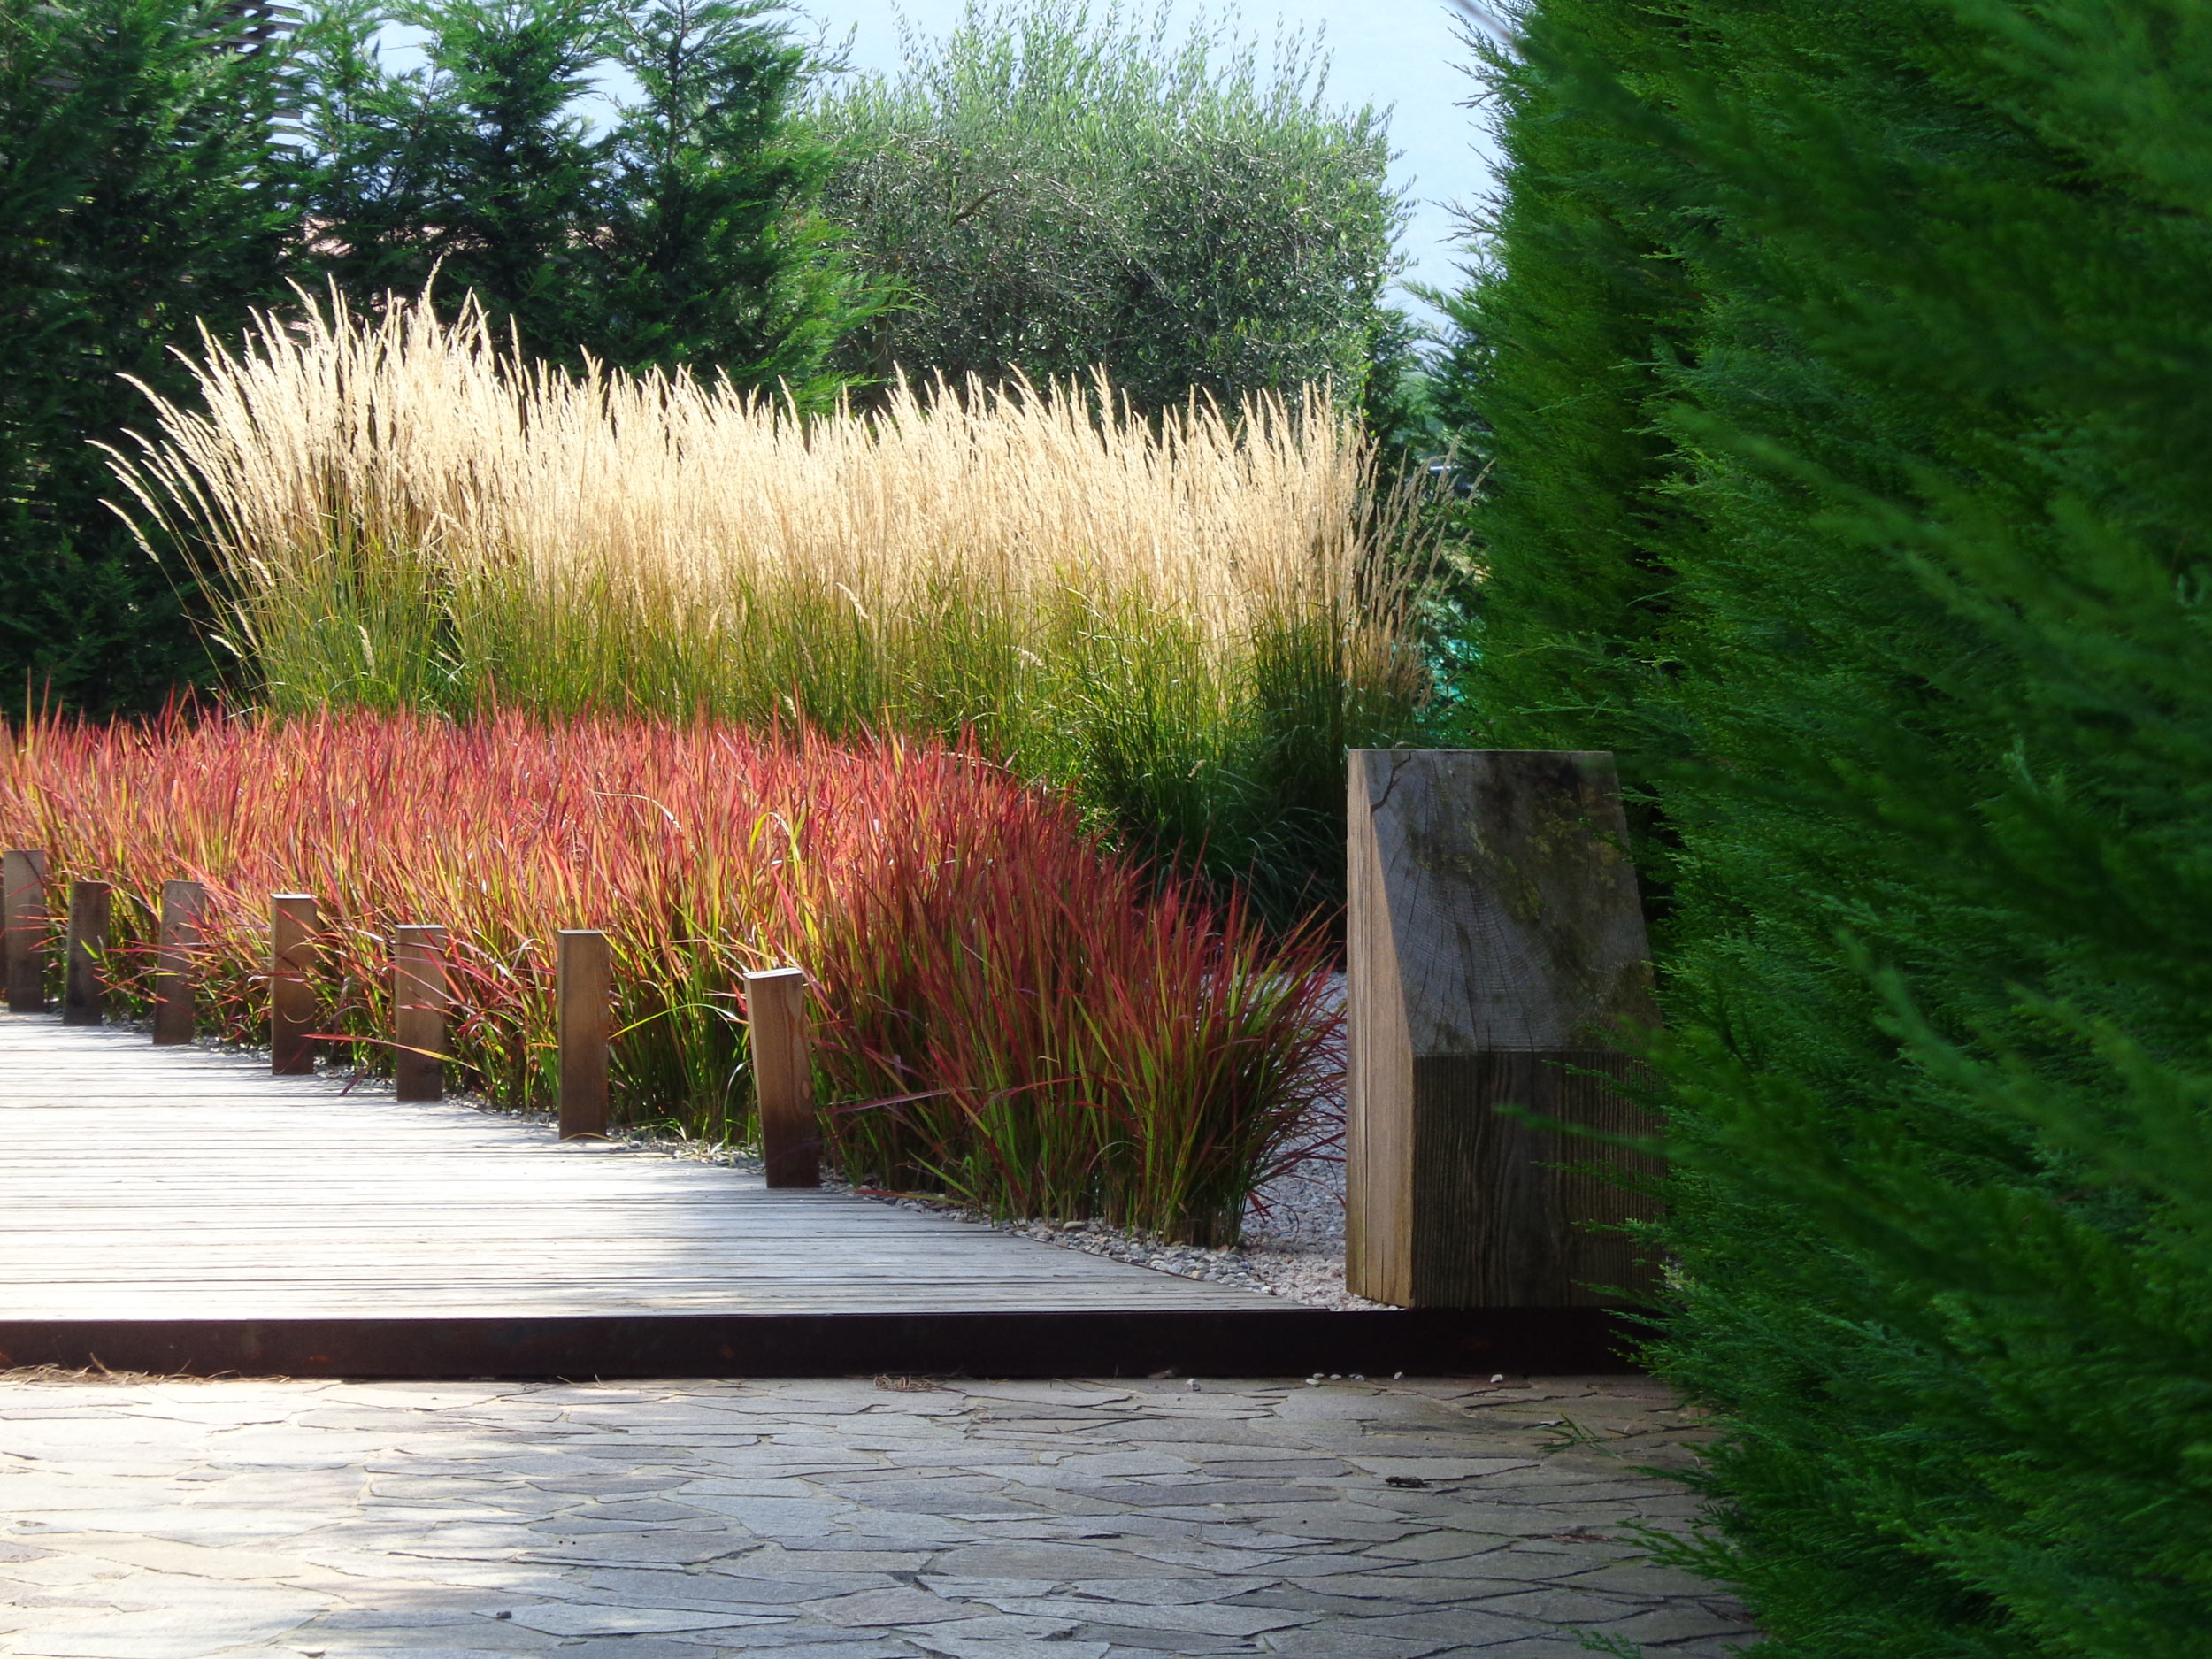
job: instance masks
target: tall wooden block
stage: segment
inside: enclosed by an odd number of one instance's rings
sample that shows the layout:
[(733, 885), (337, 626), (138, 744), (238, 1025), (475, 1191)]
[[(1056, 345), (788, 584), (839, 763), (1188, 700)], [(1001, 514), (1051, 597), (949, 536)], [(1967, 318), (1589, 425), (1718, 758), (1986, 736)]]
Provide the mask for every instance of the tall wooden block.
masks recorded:
[(609, 1092), (609, 1043), (611, 983), (610, 941), (604, 932), (565, 929), (558, 933), (557, 996), (559, 1056), (559, 1134), (562, 1139), (603, 1137), (607, 1130)]
[(12, 1012), (34, 1013), (44, 1011), (48, 927), (44, 853), (33, 849), (8, 850), (0, 863), (0, 899), (4, 905), (4, 928), (0, 928), (0, 942), (4, 942), (7, 1004)]
[(806, 974), (795, 967), (743, 973), (751, 1063), (755, 1078), (766, 1183), (771, 1187), (818, 1187), (820, 1145), (805, 1010)]
[(65, 1025), (98, 1025), (104, 1021), (106, 1003), (105, 973), (111, 912), (111, 888), (108, 883), (80, 880), (71, 883), (66, 944), (63, 1019)]
[(154, 987), (152, 1042), (162, 1046), (189, 1043), (195, 1036), (202, 923), (206, 905), (206, 892), (202, 883), (175, 879), (164, 882)]
[(319, 960), (318, 902), (311, 894), (273, 894), (271, 987), (273, 1072), (279, 1075), (311, 1074), (315, 1057), (313, 1034), (319, 1011), (315, 979)]
[(1647, 1135), (1655, 1126), (1616, 1086), (1637, 1064), (1618, 1050), (1623, 1040), (1656, 1024), (1646, 935), (1612, 757), (1605, 752), (1351, 750), (1348, 772), (1347, 1288), (1372, 1299), (1408, 1307), (1555, 1307), (1599, 1305), (1656, 1288), (1628, 1239), (1604, 1227), (1652, 1213), (1650, 1202), (1589, 1171), (1597, 1165), (1635, 1177), (1656, 1172), (1649, 1156), (1532, 1125), (1497, 1110), (1503, 1106), (1600, 1133)]
[(445, 1056), (450, 994), (445, 956), (446, 929), (435, 925), (402, 925), (397, 928), (394, 956), (394, 991), (396, 1097), (403, 1101), (431, 1101), (443, 1098)]

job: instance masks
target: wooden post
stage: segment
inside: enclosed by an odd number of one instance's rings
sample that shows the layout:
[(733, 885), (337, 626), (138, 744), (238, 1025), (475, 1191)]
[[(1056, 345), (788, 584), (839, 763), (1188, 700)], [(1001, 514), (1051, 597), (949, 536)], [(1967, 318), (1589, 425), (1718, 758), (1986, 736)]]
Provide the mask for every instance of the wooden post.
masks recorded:
[(154, 988), (152, 1042), (163, 1046), (190, 1043), (196, 1033), (196, 1003), (199, 976), (198, 954), (206, 896), (204, 887), (196, 881), (178, 879), (164, 881)]
[(0, 864), (0, 901), (4, 902), (4, 939), (7, 1002), (11, 1012), (36, 1013), (44, 1011), (48, 920), (45, 893), (45, 860), (43, 853), (34, 849), (7, 851)]
[(104, 958), (108, 948), (111, 911), (111, 888), (108, 883), (78, 880), (71, 883), (66, 947), (63, 1018), (65, 1025), (98, 1025), (104, 1021), (105, 1008)]
[(273, 1074), (304, 1075), (313, 1071), (315, 1048), (311, 1036), (317, 1019), (318, 999), (313, 978), (319, 963), (317, 900), (305, 893), (272, 895), (271, 1025)]
[(562, 1139), (604, 1137), (608, 1121), (609, 1041), (611, 986), (611, 949), (606, 933), (590, 930), (562, 930), (558, 934), (557, 994), (559, 1048), (559, 1134)]
[(435, 1101), (444, 1094), (445, 1049), (450, 995), (445, 957), (445, 929), (434, 925), (401, 925), (397, 929), (394, 962), (394, 991), (396, 1095), (400, 1101)]
[(767, 1186), (771, 1187), (812, 1187), (819, 1186), (819, 1127), (817, 1119), (804, 1002), (807, 977), (803, 970), (794, 967), (743, 973), (749, 1040)]
[(1601, 752), (1351, 750), (1348, 772), (1347, 1288), (1402, 1307), (1583, 1307), (1652, 1294), (1656, 1280), (1622, 1233), (1593, 1229), (1654, 1213), (1649, 1202), (1573, 1164), (1650, 1175), (1656, 1160), (1528, 1124), (1497, 1110), (1502, 1105), (1603, 1133), (1650, 1134), (1655, 1125), (1614, 1086), (1635, 1073), (1622, 1041), (1656, 1023), (1644, 926), (1611, 755)]

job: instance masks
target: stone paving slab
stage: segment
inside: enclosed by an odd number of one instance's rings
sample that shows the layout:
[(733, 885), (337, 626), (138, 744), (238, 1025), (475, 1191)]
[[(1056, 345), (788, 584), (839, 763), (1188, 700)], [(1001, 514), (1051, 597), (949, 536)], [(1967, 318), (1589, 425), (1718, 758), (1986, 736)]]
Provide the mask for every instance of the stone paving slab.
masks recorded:
[(1653, 1563), (1631, 1527), (1686, 1528), (1695, 1500), (1648, 1469), (1683, 1466), (1697, 1427), (1649, 1380), (1052, 1383), (841, 1379), (618, 1386), (75, 1379), (0, 1372), (0, 1654), (44, 1659), (496, 1659), (558, 1654), (568, 1659), (1113, 1659), (1251, 1654), (1317, 1659), (1573, 1659), (1594, 1650), (1717, 1659), (1755, 1639), (1740, 1610), (1717, 1586)]

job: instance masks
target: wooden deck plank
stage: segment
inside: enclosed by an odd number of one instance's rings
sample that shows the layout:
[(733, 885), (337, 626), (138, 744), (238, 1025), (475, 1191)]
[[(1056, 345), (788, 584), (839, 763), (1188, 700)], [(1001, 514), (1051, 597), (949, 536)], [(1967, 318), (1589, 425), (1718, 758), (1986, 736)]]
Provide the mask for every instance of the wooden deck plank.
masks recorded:
[(911, 1313), (1002, 1307), (1036, 1310), (1243, 1310), (1271, 1304), (1253, 1294), (1056, 1248), (995, 1230), (829, 1192), (769, 1191), (757, 1174), (556, 1138), (552, 1129), (448, 1102), (400, 1103), (385, 1089), (353, 1088), (326, 1077), (272, 1078), (259, 1057), (152, 1045), (133, 1030), (65, 1028), (51, 1018), (7, 1017), (0, 1029), (0, 1316), (32, 1319), (388, 1316), (429, 1309), (485, 1317), (649, 1311)]
[(53, 1016), (0, 1014), (0, 1364), (103, 1365), (146, 1371), (393, 1377), (801, 1375), (902, 1371), (1033, 1376), (1192, 1373), (1619, 1370), (1617, 1331), (1599, 1310), (1332, 1313), (1163, 1273), (835, 1192), (767, 1189), (757, 1175), (556, 1137), (554, 1128), (446, 1102), (410, 1103), (323, 1075), (273, 1078), (265, 1056), (153, 1045), (137, 1030), (64, 1025)]

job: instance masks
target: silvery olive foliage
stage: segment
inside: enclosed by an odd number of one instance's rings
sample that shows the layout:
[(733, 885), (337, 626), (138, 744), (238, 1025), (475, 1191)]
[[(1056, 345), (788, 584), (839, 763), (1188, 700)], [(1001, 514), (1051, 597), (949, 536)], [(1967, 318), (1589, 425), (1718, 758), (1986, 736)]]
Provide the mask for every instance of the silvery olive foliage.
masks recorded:
[(1194, 389), (1230, 403), (1247, 392), (1330, 380), (1344, 394), (1363, 389), (1373, 347), (1387, 330), (1381, 293), (1400, 265), (1394, 248), (1404, 210), (1388, 183), (1385, 115), (1330, 104), (1320, 43), (1295, 34), (1278, 37), (1264, 65), (1256, 42), (1205, 20), (1173, 38), (1164, 8), (1148, 18), (1064, 0), (988, 8), (974, 3), (941, 41), (906, 33), (901, 69), (826, 83), (810, 119), (841, 156), (824, 197), (824, 212), (844, 231), (848, 257), (893, 303), (846, 342), (844, 366), (877, 380), (906, 373), (1045, 380), (1102, 366), (1140, 407), (1179, 403)]

